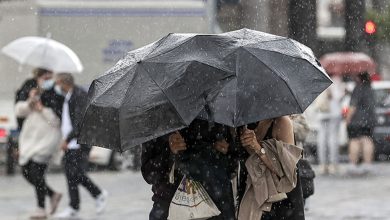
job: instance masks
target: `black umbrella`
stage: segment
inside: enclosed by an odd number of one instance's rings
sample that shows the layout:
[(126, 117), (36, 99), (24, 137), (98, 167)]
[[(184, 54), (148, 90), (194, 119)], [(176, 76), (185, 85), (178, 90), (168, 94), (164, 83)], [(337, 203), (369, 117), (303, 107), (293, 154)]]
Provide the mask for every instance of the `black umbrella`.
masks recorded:
[(247, 29), (216, 35), (171, 34), (152, 44), (131, 52), (103, 76), (94, 81), (89, 91), (89, 102), (82, 125), (79, 142), (102, 146), (122, 151), (136, 145), (187, 126), (198, 116), (223, 124), (235, 127), (268, 118), (297, 113), (302, 113), (315, 98), (330, 85), (331, 81), (319, 65), (310, 49), (294, 40)]

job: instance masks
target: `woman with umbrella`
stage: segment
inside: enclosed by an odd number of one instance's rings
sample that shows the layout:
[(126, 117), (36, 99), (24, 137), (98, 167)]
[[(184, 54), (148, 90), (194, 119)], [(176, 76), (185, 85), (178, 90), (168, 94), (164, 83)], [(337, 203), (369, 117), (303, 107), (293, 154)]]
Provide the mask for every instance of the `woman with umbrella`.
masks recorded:
[[(184, 175), (188, 176), (201, 183), (216, 205), (221, 212), (220, 216), (210, 218), (214, 220), (235, 220), (234, 203), (231, 181), (237, 162), (233, 146), (233, 139), (227, 126), (212, 123), (197, 119), (186, 128), (167, 136), (158, 138), (154, 141), (149, 142), (143, 145), (142, 164), (141, 170), (145, 180), (152, 185), (154, 204), (149, 217), (150, 220), (163, 220), (168, 218), (169, 207), (172, 199)], [(171, 183), (168, 177), (170, 172), (174, 172), (174, 181)]]
[(20, 65), (28, 65), (33, 67), (37, 67), (37, 77), (36, 78), (26, 82), (17, 95), (17, 101), (15, 109), (18, 118), (25, 118), (19, 139), (19, 163), (22, 167), (25, 178), (35, 187), (38, 204), (38, 209), (30, 218), (37, 219), (46, 218), (45, 203), (45, 196), (48, 195), (51, 199), (51, 208), (50, 215), (55, 212), (62, 194), (54, 192), (46, 183), (45, 178), (45, 172), (49, 161), (51, 157), (57, 150), (61, 137), (60, 122), (64, 97), (60, 95), (60, 91), (56, 91), (54, 87), (53, 72), (59, 72), (80, 73), (83, 69), (81, 62), (77, 55), (67, 46), (57, 41), (48, 38), (29, 36), (16, 39), (1, 49), (1, 52), (19, 62)]
[[(283, 116), (278, 118), (261, 121), (248, 126), (249, 129), (242, 129), (240, 139), (242, 145), (247, 151), (243, 160), (245, 163), (241, 166), (242, 170), (242, 178), (239, 185), (239, 201), (243, 200), (244, 193), (248, 191), (247, 180), (249, 178), (253, 178), (253, 176), (248, 175), (248, 170), (245, 168), (249, 166), (247, 158), (254, 154), (273, 174), (277, 174), (278, 172), (272, 161), (276, 158), (266, 154), (270, 151), (265, 151), (264, 144), (258, 140), (266, 141), (272, 139), (291, 145), (294, 145), (294, 136), (292, 122), (288, 116)], [(304, 220), (304, 204), (302, 190), (299, 177), (297, 177), (296, 184), (292, 185), (293, 190), (287, 193), (287, 198), (283, 199), (280, 201), (271, 203), (272, 208), (268, 212), (266, 211), (262, 213), (261, 220), (276, 220), (281, 219)], [(239, 214), (239, 219), (254, 219), (252, 214), (248, 213), (250, 209), (248, 203), (241, 203)], [(294, 161), (295, 165), (299, 158), (295, 156)], [(296, 171), (295, 166), (289, 169)], [(284, 163), (281, 161), (277, 163)], [(292, 175), (298, 175), (296, 173)]]
[[(301, 113), (311, 104), (316, 97), (330, 85), (331, 81), (320, 66), (310, 49), (291, 39), (247, 29), (243, 29), (218, 35), (170, 34), (156, 42), (128, 53), (126, 57), (120, 61), (104, 75), (94, 80), (89, 91), (89, 101), (83, 120), (79, 142), (98, 145), (122, 151), (155, 138), (189, 126), (189, 132), (180, 132), (181, 137), (170, 137), (181, 141), (177, 147), (181, 150), (187, 149), (179, 157), (178, 169), (207, 178), (200, 178), (207, 191), (209, 178), (225, 184), (223, 189), (229, 190), (229, 172), (208, 177), (208, 173), (217, 173), (227, 167), (216, 164), (220, 160), (214, 160), (215, 155), (197, 157), (196, 155), (203, 155), (204, 146), (212, 147), (216, 141), (222, 139), (212, 133), (208, 126), (199, 131), (206, 131), (207, 135), (199, 135), (196, 128), (190, 129), (196, 118), (200, 117), (209, 122), (235, 128), (255, 122), (287, 115)], [(171, 153), (169, 136), (164, 136), (144, 148), (152, 153), (145, 152), (143, 164), (157, 170), (143, 171), (146, 180), (154, 185), (155, 199), (164, 195), (165, 201), (169, 201), (173, 187), (167, 187), (167, 172), (171, 166), (169, 162)], [(201, 171), (192, 173), (191, 166), (185, 167), (186, 152), (193, 154), (199, 160), (188, 160), (201, 167), (210, 162), (213, 171), (205, 172)], [(214, 190), (208, 190), (210, 196), (221, 211), (223, 219), (231, 219), (233, 210), (225, 209), (218, 200), (218, 194), (212, 195)], [(166, 210), (167, 204), (162, 205), (155, 201), (155, 208), (158, 219), (164, 219), (164, 212), (158, 209)], [(243, 137), (247, 142), (256, 143), (252, 137)], [(223, 139), (231, 146), (228, 136), (222, 135)], [(278, 128), (278, 119), (270, 131)], [(300, 158), (301, 149), (294, 148), (296, 152)], [(290, 146), (291, 140), (285, 140), (286, 143), (278, 142)], [(291, 129), (283, 128), (286, 133), (291, 134)], [(197, 140), (202, 143), (197, 148)], [(160, 155), (152, 161), (154, 155)], [(295, 165), (290, 167), (295, 172)], [(269, 127), (265, 127), (265, 134)], [(271, 135), (278, 135), (276, 131)], [(232, 194), (227, 191), (226, 196)]]
[(51, 205), (50, 215), (55, 212), (61, 198), (61, 194), (55, 191), (48, 186), (45, 180), (45, 173), (48, 163), (52, 156), (58, 149), (59, 143), (61, 139), (60, 122), (62, 107), (63, 97), (56, 94), (53, 88), (54, 84), (52, 71), (42, 69), (37, 76), (37, 83), (38, 87), (31, 89), (26, 100), (17, 102), (15, 108), (17, 116), (25, 118), (19, 139), (19, 163), (22, 167), (23, 176), (34, 186), (36, 193), (38, 209), (31, 215), (31, 219), (41, 219), (46, 218), (45, 203), (45, 197), (49, 196)]

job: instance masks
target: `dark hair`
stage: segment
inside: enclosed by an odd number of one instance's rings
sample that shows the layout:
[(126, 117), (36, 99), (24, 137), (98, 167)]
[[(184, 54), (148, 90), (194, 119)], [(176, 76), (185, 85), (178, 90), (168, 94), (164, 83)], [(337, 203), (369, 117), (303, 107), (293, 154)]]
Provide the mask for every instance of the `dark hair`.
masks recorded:
[(33, 74), (34, 78), (38, 78), (46, 74), (52, 74), (53, 72), (49, 70), (42, 68), (36, 68), (33, 70)]
[(369, 73), (367, 72), (363, 72), (358, 75), (358, 76), (360, 80), (362, 83), (363, 84), (371, 84), (371, 77)]
[(67, 85), (74, 86), (74, 78), (72, 74), (68, 73), (59, 73), (58, 75), (57, 73), (56, 79)]

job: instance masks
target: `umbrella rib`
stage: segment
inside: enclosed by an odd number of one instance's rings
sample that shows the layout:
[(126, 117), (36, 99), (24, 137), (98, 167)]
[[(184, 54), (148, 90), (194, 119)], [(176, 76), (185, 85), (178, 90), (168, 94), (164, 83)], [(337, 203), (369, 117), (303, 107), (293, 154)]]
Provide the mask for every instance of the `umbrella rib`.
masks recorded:
[(162, 43), (167, 39), (165, 38), (167, 38), (173, 33), (170, 33), (161, 39), (159, 44), (152, 50), (146, 55), (145, 54), (144, 58), (153, 53), (156, 49), (160, 47)]
[[(21, 63), (25, 65), (27, 60), (32, 56), (32, 53), (31, 53), (25, 57)], [(35, 46), (31, 51), (37, 50), (35, 49), (37, 48), (41, 45), (45, 44), (45, 42), (42, 42), (36, 45)]]
[(259, 61), (263, 64), (264, 64), (266, 68), (267, 68), (273, 72), (277, 73), (277, 74), (282, 80), (286, 85), (287, 87), (293, 95), (294, 99), (299, 107), (301, 111), (302, 112), (303, 112), (303, 108), (302, 107), (299, 103), (297, 99), (296, 95), (291, 88), (285, 79), (285, 75), (276, 70), (275, 70), (258, 58), (251, 52), (245, 49), (248, 52), (253, 56)]
[[(116, 85), (125, 77), (126, 77), (127, 73), (124, 73), (121, 77), (112, 84), (110, 86), (106, 86), (108, 87), (104, 89), (106, 90), (99, 95), (100, 96), (94, 97), (96, 98), (90, 101), (94, 101), (98, 98), (106, 94), (110, 89), (111, 88)], [(135, 78), (136, 74), (135, 76), (136, 73), (135, 73), (133, 78)], [(99, 80), (100, 79), (97, 79), (97, 83)], [(103, 77), (106, 75), (102, 76)], [(127, 90), (126, 91), (127, 93)]]
[[(146, 61), (153, 58), (163, 55), (173, 50), (187, 42), (195, 37), (196, 35), (193, 36), (185, 40), (181, 43), (175, 47), (168, 50), (163, 53), (153, 56), (146, 58), (148, 59), (146, 59), (142, 61)], [(163, 43), (162, 41), (153, 51), (153, 53), (156, 48), (157, 50), (157, 47), (158, 47)], [(166, 36), (167, 37), (170, 35)]]
[[(169, 97), (161, 87), (153, 78), (146, 69), (141, 66), (143, 65), (139, 65), (139, 67), (143, 69), (148, 75), (151, 80), (157, 85), (168, 100), (172, 103), (173, 103), (171, 99)], [(175, 107), (174, 109), (179, 116), (183, 123), (186, 124), (184, 119), (183, 118), (177, 110)]]
[[(300, 57), (293, 55), (285, 54), (281, 52), (277, 51), (270, 50), (262, 48), (255, 48), (250, 46), (255, 44), (247, 44), (249, 45), (244, 45), (243, 48), (248, 49), (245, 47), (252, 48), (258, 50), (266, 51), (276, 53), (287, 56), (296, 58), (299, 59), (308, 61), (306, 60), (308, 59), (302, 58), (304, 57)], [(286, 38), (285, 40), (291, 40), (290, 38)], [(278, 39), (281, 40), (283, 39)], [(300, 48), (299, 50), (301, 50)]]
[[(235, 73), (231, 71), (230, 70), (223, 67), (217, 66), (215, 66), (209, 63), (207, 63), (207, 60), (201, 60), (203, 61), (197, 60), (188, 60), (186, 61), (181, 61), (173, 62), (171, 63), (176, 63), (191, 62), (195, 62), (206, 65), (207, 66), (230, 73)], [(163, 62), (146, 61), (143, 63), (148, 63), (163, 64), (167, 64)]]

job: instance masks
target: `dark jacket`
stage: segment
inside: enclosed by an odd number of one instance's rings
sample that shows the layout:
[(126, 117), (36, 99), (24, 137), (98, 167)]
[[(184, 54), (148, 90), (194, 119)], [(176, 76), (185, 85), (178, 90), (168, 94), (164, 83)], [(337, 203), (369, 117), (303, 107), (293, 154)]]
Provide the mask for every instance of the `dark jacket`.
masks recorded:
[(87, 97), (87, 92), (82, 89), (82, 88), (75, 86), (74, 88), (71, 96), (68, 103), (69, 105), (69, 112), (70, 118), (72, 125), (73, 130), (70, 132), (66, 138), (66, 141), (69, 142), (73, 139), (77, 139), (79, 135), (80, 131), (80, 127), (84, 112), (86, 107)]
[(350, 106), (357, 108), (351, 119), (350, 127), (363, 128), (371, 128), (375, 127), (376, 123), (375, 104), (376, 106), (375, 99), (375, 95), (373, 90), (370, 85), (371, 84), (359, 84), (355, 87), (351, 96)]
[[(29, 79), (25, 81), (20, 88), (20, 89), (17, 90), (15, 98), (15, 103), (17, 103), (19, 101), (24, 101), (28, 99), (30, 91), (34, 88), (37, 88), (37, 81), (34, 79)], [(18, 129), (21, 130), (23, 123), (25, 118), (19, 117), (17, 119)]]
[[(154, 195), (152, 199), (155, 202), (170, 202), (184, 174), (185, 175), (195, 180), (199, 181), (208, 193), (222, 214), (214, 219), (229, 220), (234, 219), (234, 203), (231, 182), (231, 178), (234, 174), (237, 162), (235, 155), (234, 144), (230, 145), (229, 153), (225, 155), (216, 151), (212, 144), (218, 139), (225, 138), (232, 144), (232, 139), (227, 128), (221, 125), (211, 126), (205, 121), (195, 120), (189, 127), (180, 131), (186, 142), (187, 146), (187, 150), (177, 155), (171, 154), (168, 142), (168, 135), (144, 144), (142, 156), (142, 165), (141, 169), (144, 179), (151, 185)], [(175, 171), (175, 180), (174, 184), (169, 183), (169, 173), (174, 162), (177, 169)]]
[(148, 184), (152, 185), (152, 190), (154, 194), (152, 198), (153, 201), (165, 200), (170, 201), (174, 194), (178, 184), (176, 180), (175, 181), (176, 184), (169, 184), (169, 172), (174, 162), (173, 157), (169, 149), (168, 142), (168, 137), (164, 136), (148, 142), (142, 145), (141, 166), (141, 171), (143, 176), (145, 180)]
[[(43, 91), (40, 98), (43, 105), (52, 109), (61, 120), (62, 112), (62, 107), (64, 99), (64, 97), (57, 94), (55, 92), (53, 86), (53, 88), (49, 90)], [(38, 88), (37, 80), (33, 79), (27, 79), (23, 84), (20, 89), (16, 92), (15, 103), (19, 101), (25, 101), (29, 98), (29, 94), (32, 89), (34, 88)], [(21, 130), (24, 120), (24, 118), (17, 118), (18, 128), (20, 130)]]
[(51, 108), (54, 112), (59, 118), (60, 120), (62, 117), (62, 110), (64, 101), (64, 97), (60, 95), (57, 94), (54, 90), (54, 88), (51, 88), (53, 89), (43, 91), (40, 98), (43, 105), (43, 106)]

